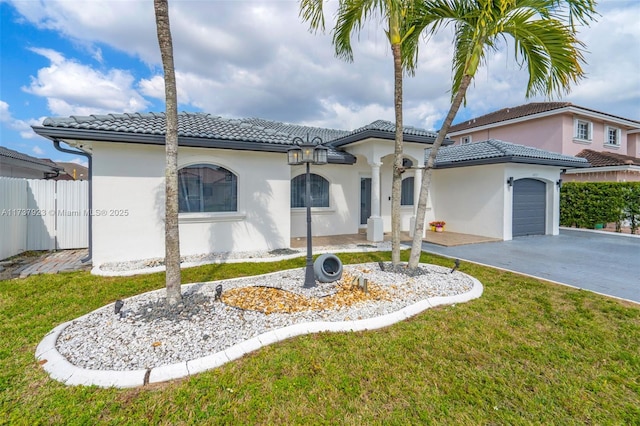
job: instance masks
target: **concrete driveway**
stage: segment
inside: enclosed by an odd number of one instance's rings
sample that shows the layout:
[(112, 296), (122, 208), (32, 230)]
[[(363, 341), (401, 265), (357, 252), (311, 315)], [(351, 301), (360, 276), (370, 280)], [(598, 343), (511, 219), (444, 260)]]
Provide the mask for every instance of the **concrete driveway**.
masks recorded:
[(549, 280), (640, 303), (640, 238), (609, 233), (562, 229), (559, 236), (537, 236), (521, 237), (508, 241), (482, 243), (451, 247), (445, 247), (423, 242), (423, 251), (430, 252), (518, 272)]

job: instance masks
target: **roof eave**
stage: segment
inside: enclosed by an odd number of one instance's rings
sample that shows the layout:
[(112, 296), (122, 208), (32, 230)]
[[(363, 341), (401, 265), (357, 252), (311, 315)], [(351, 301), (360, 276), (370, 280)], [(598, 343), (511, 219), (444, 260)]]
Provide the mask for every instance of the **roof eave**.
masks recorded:
[(640, 172), (640, 165), (619, 165), (615, 166), (593, 166), (588, 169), (589, 170), (579, 169), (567, 171), (568, 174), (593, 173), (616, 172), (622, 172), (626, 171), (635, 172)]
[[(69, 128), (53, 128), (38, 126), (34, 126), (33, 130), (38, 134), (52, 140), (62, 140), (67, 139), (106, 142), (143, 144), (152, 145), (165, 145), (165, 136), (161, 134), (145, 134), (126, 132), (106, 132), (98, 130), (81, 130), (73, 129), (73, 136), (69, 135)], [(224, 149), (280, 153), (285, 153), (293, 146), (288, 144), (279, 144), (240, 140), (200, 138), (179, 136), (178, 141), (178, 146), (189, 147)], [(329, 162), (333, 164), (354, 164), (357, 160), (350, 153), (341, 152), (330, 157)]]
[[(381, 130), (369, 129), (339, 138), (329, 142), (328, 144), (335, 147), (341, 147), (345, 145), (362, 141), (368, 139), (377, 138), (375, 139), (395, 140), (395, 133)], [(426, 145), (432, 145), (435, 141), (435, 137), (406, 134), (403, 134), (403, 142), (407, 142), (418, 143)], [(454, 143), (453, 141), (445, 139), (442, 145), (450, 145)]]
[(502, 157), (494, 157), (478, 159), (458, 161), (437, 162), (434, 168), (439, 169), (483, 165), (510, 163), (526, 164), (535, 165), (552, 166), (566, 168), (583, 168), (590, 167), (589, 162), (580, 162), (560, 160), (544, 159), (528, 157), (508, 156), (504, 156)]
[(33, 161), (10, 157), (6, 157), (2, 156), (2, 163), (9, 165), (9, 164), (21, 167), (27, 168), (44, 172), (54, 172), (54, 173), (63, 171), (63, 168), (57, 166), (40, 163)]

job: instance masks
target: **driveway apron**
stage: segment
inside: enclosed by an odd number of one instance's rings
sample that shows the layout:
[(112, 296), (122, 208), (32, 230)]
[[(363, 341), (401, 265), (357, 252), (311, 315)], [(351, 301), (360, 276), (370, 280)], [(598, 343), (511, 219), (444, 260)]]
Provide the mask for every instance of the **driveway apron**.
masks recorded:
[(559, 236), (532, 236), (515, 238), (511, 241), (491, 242), (452, 247), (445, 247), (423, 242), (424, 251), (514, 271), (600, 293), (640, 303), (640, 238), (606, 233), (561, 229)]

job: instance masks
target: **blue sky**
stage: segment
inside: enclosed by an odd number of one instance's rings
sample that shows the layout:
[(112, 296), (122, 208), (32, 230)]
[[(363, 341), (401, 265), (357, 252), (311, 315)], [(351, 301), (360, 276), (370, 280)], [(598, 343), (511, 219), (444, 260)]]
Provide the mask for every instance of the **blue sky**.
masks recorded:
[[(393, 121), (392, 58), (380, 26), (375, 23), (366, 28), (354, 43), (354, 62), (347, 63), (334, 57), (329, 34), (311, 34), (298, 17), (298, 1), (289, 0), (243, 1), (170, 0), (170, 13), (181, 111), (202, 111), (226, 117), (257, 117), (295, 123), (352, 130), (380, 118)], [(0, 0), (0, 145), (38, 157), (69, 161), (83, 160), (54, 150), (51, 142), (34, 134), (30, 126), (41, 124), (44, 117), (164, 110), (162, 72), (156, 37), (152, 0), (17, 0)], [(640, 121), (640, 0), (600, 0), (598, 9), (601, 16), (591, 27), (580, 29), (580, 37), (587, 45), (586, 78), (562, 99), (584, 107)], [(405, 79), (405, 124), (437, 130), (449, 106), (450, 69), (452, 49), (450, 34), (442, 33), (421, 47), (417, 76)], [(519, 69), (507, 46), (491, 56), (469, 89), (467, 107), (460, 112), (456, 121), (543, 98), (525, 99), (526, 73)]]

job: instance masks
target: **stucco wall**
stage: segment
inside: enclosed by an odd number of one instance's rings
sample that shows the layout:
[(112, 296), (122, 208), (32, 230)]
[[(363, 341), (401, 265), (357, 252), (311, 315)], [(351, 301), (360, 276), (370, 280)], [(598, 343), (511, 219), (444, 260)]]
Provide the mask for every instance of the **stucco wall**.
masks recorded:
[[(517, 123), (502, 127), (496, 127), (463, 134), (455, 137), (456, 144), (460, 144), (461, 137), (471, 134), (472, 142), (477, 142), (491, 139), (495, 139), (535, 147), (554, 152), (562, 152), (562, 141), (566, 131), (562, 116), (550, 116), (534, 120)], [(571, 138), (571, 132), (567, 133)]]
[(446, 222), (446, 231), (462, 233), (498, 238), (503, 238), (503, 220), (505, 212), (504, 198), (505, 186), (501, 182), (505, 176), (504, 165), (492, 165), (486, 166), (460, 167), (456, 168), (435, 170), (433, 175), (432, 194), (434, 220), (442, 220)]
[[(360, 191), (360, 174), (366, 174), (368, 170), (362, 166), (336, 165), (329, 165), (317, 166), (311, 165), (311, 173), (319, 175), (328, 180), (330, 185), (329, 191), (330, 199), (328, 208), (312, 208), (312, 236), (323, 236), (358, 233), (359, 225)], [(306, 237), (306, 208), (292, 208), (290, 212), (291, 218), (291, 237)], [(305, 173), (305, 166), (296, 166), (292, 168), (288, 178), (292, 179), (297, 176)], [(290, 189), (289, 182), (285, 193), (289, 197)], [(286, 198), (288, 207), (290, 204), (290, 198)], [(285, 162), (285, 168), (289, 167)]]
[(435, 170), (432, 195), (434, 219), (446, 221), (446, 231), (498, 238), (508, 240), (512, 239), (512, 188), (507, 185), (507, 178), (512, 177), (516, 180), (526, 178), (537, 179), (546, 182), (547, 201), (546, 234), (557, 235), (559, 231), (559, 193), (555, 184), (560, 174), (560, 168), (553, 167), (518, 164), (494, 164), (496, 165), (474, 166)]
[[(216, 252), (261, 250), (288, 247), (290, 242), (289, 205), (290, 171), (283, 154), (191, 148), (179, 148), (179, 168), (190, 164), (207, 163), (221, 166), (236, 174), (238, 187), (238, 211), (233, 213), (223, 213), (180, 215), (181, 255), (187, 255)], [(164, 147), (94, 142), (93, 147), (93, 177), (94, 211), (106, 211), (108, 215), (94, 215), (93, 236), (93, 258), (96, 265), (106, 262), (160, 257), (164, 257)]]

